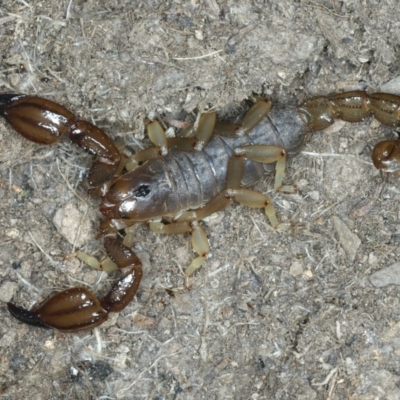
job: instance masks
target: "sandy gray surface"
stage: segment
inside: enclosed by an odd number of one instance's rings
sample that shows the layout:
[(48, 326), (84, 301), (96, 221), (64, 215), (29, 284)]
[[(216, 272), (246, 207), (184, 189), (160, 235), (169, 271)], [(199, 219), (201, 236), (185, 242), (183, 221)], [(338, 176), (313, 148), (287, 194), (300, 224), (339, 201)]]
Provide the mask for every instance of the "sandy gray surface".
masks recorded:
[[(298, 194), (274, 193), (269, 176), (256, 187), (272, 197), (282, 226), (277, 230), (272, 229), (262, 212), (234, 204), (205, 225), (212, 248), (208, 263), (185, 284), (182, 271), (194, 256), (188, 235), (166, 237), (151, 233), (146, 225), (138, 226), (134, 248), (144, 263), (144, 278), (134, 302), (95, 331), (69, 335), (22, 325), (10, 317), (3, 305), (0, 332), (1, 397), (5, 399), (358, 399), (400, 399), (400, 315), (398, 269), (399, 244), (398, 177), (384, 177), (372, 167), (370, 156), (374, 143), (395, 133), (372, 119), (359, 124), (337, 123), (331, 131), (315, 134), (298, 157), (290, 162), (285, 181), (299, 185)], [(400, 25), (396, 0), (239, 1), (225, 0), (157, 1), (53, 1), (43, 2), (6, 0), (0, 3), (0, 91), (39, 95), (60, 102), (81, 117), (97, 124), (131, 152), (149, 145), (143, 129), (143, 118), (199, 112), (213, 105), (223, 116), (241, 113), (243, 101), (254, 93), (266, 95), (276, 103), (295, 105), (308, 96), (358, 89), (399, 91), (398, 84), (381, 86), (399, 76)], [(51, 147), (31, 145), (0, 121), (1, 152), (0, 157), (0, 298), (29, 308), (55, 291), (87, 283), (97, 294), (106, 292), (111, 280), (70, 257), (79, 248), (101, 257), (105, 252), (95, 238), (99, 215), (97, 203), (77, 187), (92, 159), (67, 141)], [(57, 212), (70, 228), (59, 234), (53, 220)], [(367, 214), (360, 208), (368, 202), (373, 206)], [(67, 240), (72, 229), (74, 246)], [(384, 274), (370, 276), (391, 266)]]

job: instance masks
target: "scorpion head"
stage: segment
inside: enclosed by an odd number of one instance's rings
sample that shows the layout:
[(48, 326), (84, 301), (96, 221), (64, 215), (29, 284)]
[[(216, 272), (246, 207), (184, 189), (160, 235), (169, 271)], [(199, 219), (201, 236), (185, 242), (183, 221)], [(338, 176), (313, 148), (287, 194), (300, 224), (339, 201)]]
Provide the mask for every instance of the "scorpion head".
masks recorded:
[(109, 219), (126, 219), (138, 221), (146, 221), (153, 218), (168, 214), (168, 198), (170, 193), (168, 185), (163, 184), (157, 163), (149, 162), (134, 170), (119, 177), (112, 185), (103, 198), (100, 209), (103, 215)]

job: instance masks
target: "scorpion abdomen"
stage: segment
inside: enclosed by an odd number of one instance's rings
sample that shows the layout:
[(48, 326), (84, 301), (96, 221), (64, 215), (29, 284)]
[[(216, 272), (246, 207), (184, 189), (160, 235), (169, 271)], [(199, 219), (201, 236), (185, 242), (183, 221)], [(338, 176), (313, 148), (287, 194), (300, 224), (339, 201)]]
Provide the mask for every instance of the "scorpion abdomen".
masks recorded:
[[(256, 145), (265, 144), (278, 146), (284, 148), (288, 155), (292, 157), (298, 154), (306, 139), (304, 129), (304, 125), (299, 117), (295, 107), (283, 108), (274, 108), (248, 135), (240, 137), (227, 137), (215, 135), (211, 138), (208, 144), (202, 151), (190, 152), (171, 150), (168, 155), (163, 158), (149, 161), (138, 168), (118, 179), (115, 186), (111, 187), (108, 195), (110, 204), (121, 204), (119, 217), (135, 219), (140, 215), (140, 220), (163, 216), (172, 216), (184, 210), (198, 208), (205, 204), (220, 193), (226, 188), (226, 182), (228, 162), (234, 150), (246, 145)], [(262, 164), (254, 161), (246, 160), (241, 186), (248, 187), (259, 181), (265, 174), (273, 171), (275, 164)], [(126, 199), (110, 199), (114, 192), (129, 194)], [(128, 215), (123, 212), (134, 202), (136, 203)], [(117, 214), (106, 214), (110, 217), (118, 218)], [(137, 193), (147, 195), (140, 197)]]
[[(179, 152), (175, 151), (163, 159), (171, 180), (176, 182), (176, 193), (179, 198), (178, 210), (200, 207), (209, 201), (219, 193), (225, 189), (228, 163), (233, 151), (241, 146), (265, 144), (278, 146), (285, 149), (289, 157), (293, 157), (299, 153), (305, 141), (304, 125), (298, 115), (296, 108), (273, 108), (269, 114), (246, 136), (232, 138), (220, 136), (214, 136), (202, 152)], [(252, 186), (268, 173), (272, 172), (275, 166), (274, 164), (262, 164), (254, 161), (246, 160), (241, 186), (246, 187)]]

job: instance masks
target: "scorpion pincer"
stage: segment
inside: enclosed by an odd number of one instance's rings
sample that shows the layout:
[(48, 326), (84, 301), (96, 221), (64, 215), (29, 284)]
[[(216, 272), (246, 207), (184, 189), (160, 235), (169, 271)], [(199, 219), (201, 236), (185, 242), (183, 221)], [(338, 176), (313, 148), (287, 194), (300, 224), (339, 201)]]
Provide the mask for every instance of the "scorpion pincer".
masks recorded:
[[(155, 120), (147, 125), (147, 132), (153, 146), (137, 153), (129, 161), (121, 156), (114, 143), (102, 130), (88, 122), (79, 119), (61, 105), (39, 97), (9, 94), (0, 95), (0, 113), (16, 131), (29, 140), (43, 144), (52, 144), (64, 135), (96, 158), (87, 176), (86, 185), (88, 191), (101, 196), (101, 212), (105, 218), (100, 227), (105, 249), (123, 275), (104, 298), (99, 299), (86, 288), (72, 288), (55, 294), (40, 306), (28, 311), (11, 303), (7, 304), (9, 312), (20, 321), (36, 326), (53, 328), (63, 332), (74, 332), (94, 328), (106, 320), (110, 312), (117, 312), (125, 308), (136, 294), (142, 275), (142, 264), (132, 249), (116, 238), (116, 232), (139, 222), (148, 222), (153, 231), (163, 233), (178, 233), (191, 232), (193, 247), (199, 255), (185, 271), (189, 276), (204, 263), (209, 252), (209, 244), (204, 230), (198, 221), (225, 207), (234, 200), (250, 207), (263, 208), (273, 228), (279, 224), (273, 206), (267, 196), (247, 188), (259, 180), (275, 166), (275, 189), (292, 193), (295, 187), (282, 185), (287, 157), (294, 157), (299, 153), (311, 132), (322, 130), (331, 125), (336, 117), (351, 122), (359, 122), (372, 115), (382, 123), (391, 126), (400, 126), (400, 97), (392, 94), (376, 93), (370, 95), (363, 91), (352, 91), (328, 97), (315, 97), (305, 101), (298, 107), (272, 107), (268, 100), (257, 101), (239, 124), (217, 121), (215, 112), (206, 113), (201, 116), (197, 125), (187, 130), (184, 137), (167, 138), (161, 125)], [(375, 167), (389, 172), (398, 171), (400, 161), (400, 140), (378, 142), (372, 156)]]

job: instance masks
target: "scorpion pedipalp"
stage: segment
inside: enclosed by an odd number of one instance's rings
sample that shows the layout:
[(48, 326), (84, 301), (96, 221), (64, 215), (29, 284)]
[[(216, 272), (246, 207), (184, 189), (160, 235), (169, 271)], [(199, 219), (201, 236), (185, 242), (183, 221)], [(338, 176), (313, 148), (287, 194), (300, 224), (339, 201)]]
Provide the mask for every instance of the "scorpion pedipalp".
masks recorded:
[(12, 315), (21, 321), (36, 326), (53, 328), (63, 332), (75, 332), (93, 328), (104, 322), (107, 318), (107, 311), (103, 309), (98, 298), (85, 288), (72, 288), (58, 293), (51, 297), (44, 303), (40, 306), (30, 311), (20, 308), (11, 303), (7, 304), (9, 310)]
[(23, 322), (33, 326), (56, 329), (62, 332), (76, 332), (91, 329), (103, 323), (108, 317), (108, 312), (119, 312), (130, 302), (136, 293), (140, 283), (142, 275), (141, 263), (135, 253), (116, 239), (110, 238), (105, 238), (104, 245), (110, 257), (124, 273), (124, 277), (117, 282), (105, 297), (100, 300), (86, 288), (71, 288), (58, 293), (48, 299), (40, 306), (29, 311), (8, 302), (7, 306), (9, 311), (14, 317)]
[(120, 164), (120, 154), (113, 141), (99, 128), (89, 122), (76, 119), (74, 114), (59, 104), (49, 100), (34, 96), (17, 95), (0, 95), (0, 113), (15, 130), (26, 138), (34, 142), (48, 145), (57, 141), (64, 135), (68, 135), (71, 141), (75, 143), (89, 153), (98, 156), (88, 175), (88, 182), (91, 188), (95, 188), (109, 180), (114, 174)]

